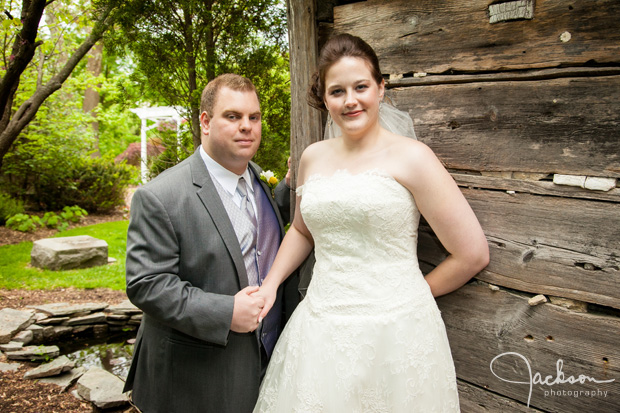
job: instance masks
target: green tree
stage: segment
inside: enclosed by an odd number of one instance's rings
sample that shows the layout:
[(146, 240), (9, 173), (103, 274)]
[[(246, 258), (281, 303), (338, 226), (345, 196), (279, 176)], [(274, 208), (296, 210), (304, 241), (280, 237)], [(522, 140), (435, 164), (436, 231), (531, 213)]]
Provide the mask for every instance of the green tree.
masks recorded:
[[(21, 4), (20, 17), (14, 17), (20, 2), (4, 1), (2, 5), (4, 10), (2, 25), (3, 60), (0, 69), (2, 76), (0, 83), (0, 169), (5, 156), (24, 128), (32, 121), (42, 104), (55, 92), (59, 90), (87, 53), (112, 25), (118, 4), (93, 2), (89, 13), (80, 13), (77, 18), (73, 17), (70, 9), (57, 8), (49, 13), (60, 25), (49, 25), (48, 29), (52, 31), (56, 28), (64, 33), (70, 32), (71, 26), (66, 24), (67, 20), (86, 22), (91, 25), (89, 34), (70, 51), (63, 49), (62, 53), (57, 53), (57, 44), (46, 42), (40, 34), (41, 20), (47, 8), (54, 4), (54, 0), (23, 0)], [(29, 68), (37, 73), (35, 87), (25, 88), (20, 86), (24, 74)], [(58, 64), (57, 70), (44, 72), (41, 67), (47, 61), (53, 61)], [(78, 0), (71, 3), (74, 12), (86, 6), (86, 2)], [(37, 51), (41, 54), (37, 62), (32, 61)], [(17, 100), (17, 93), (21, 87), (22, 93)]]
[(166, 105), (184, 107), (190, 124), (194, 147), (200, 145), (200, 129), (199, 120), (200, 94), (206, 83), (220, 73), (233, 72), (244, 75), (253, 80), (262, 99), (262, 106), (266, 128), (263, 134), (263, 149), (258, 157), (270, 158), (267, 166), (285, 171), (288, 143), (288, 108), (290, 104), (286, 35), (286, 10), (282, 0), (230, 0), (226, 1), (200, 0), (133, 0), (120, 20), (112, 43), (119, 52), (129, 51), (136, 62), (136, 69), (148, 84), (151, 91), (159, 95)]

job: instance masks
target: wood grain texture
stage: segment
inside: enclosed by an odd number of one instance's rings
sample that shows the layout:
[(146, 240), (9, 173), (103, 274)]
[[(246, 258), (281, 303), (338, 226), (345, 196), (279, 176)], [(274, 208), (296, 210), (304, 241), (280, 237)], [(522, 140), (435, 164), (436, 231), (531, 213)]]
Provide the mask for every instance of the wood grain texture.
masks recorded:
[(495, 413), (499, 412), (506, 413), (532, 413), (541, 412), (541, 410), (530, 407), (529, 408), (524, 404), (503, 396), (495, 394), (486, 390), (473, 385), (462, 380), (458, 380), (457, 383), (458, 388), (461, 413)]
[(414, 121), (418, 139), (429, 145), (448, 168), (472, 171), (512, 171), (610, 177), (620, 177), (620, 76), (564, 78), (535, 81), (511, 81), (411, 87), (390, 89), (390, 95), (398, 108), (409, 112)]
[(620, 204), (620, 188), (616, 188), (609, 191), (600, 191), (590, 190), (578, 187), (562, 185), (557, 185), (550, 181), (536, 181), (520, 179), (493, 177), (487, 176), (471, 175), (459, 173), (452, 173), (452, 176), (458, 185), (464, 187), (510, 191), (540, 195), (546, 195), (573, 198), (615, 202)]
[(386, 80), (386, 87), (390, 88), (412, 86), (422, 86), (448, 84), (457, 84), (483, 82), (517, 81), (540, 80), (545, 80), (570, 77), (588, 77), (611, 76), (620, 75), (620, 67), (570, 67), (567, 68), (540, 69), (498, 72), (490, 73), (473, 73), (453, 75), (433, 75), (402, 77), (395, 77)]
[[(498, 285), (535, 294), (546, 294), (588, 302), (620, 309), (620, 257), (618, 253), (618, 241), (620, 237), (620, 216), (617, 204), (613, 203), (526, 194), (508, 194), (504, 192), (469, 189), (463, 189), (463, 193), (478, 217), (489, 243), (491, 257), (489, 265), (476, 278)], [(418, 252), (420, 260), (428, 264), (437, 265), (447, 254), (428, 226), (423, 224), (420, 229)]]
[[(555, 0), (535, 1), (534, 19), (489, 24), (489, 0), (474, 0), (465, 2), (457, 0), (369, 0), (334, 8), (334, 28), (336, 32), (346, 32), (362, 37), (374, 48), (381, 61), (382, 70), (385, 74), (426, 73), (498, 71), (509, 70), (582, 65), (587, 62), (606, 63), (617, 63), (620, 59), (620, 26), (617, 19), (620, 14), (620, 3), (614, 0), (588, 1)], [(571, 34), (570, 40), (565, 42), (559, 37), (566, 32)]]
[(321, 116), (319, 111), (308, 106), (307, 101), (307, 92), (312, 73), (316, 70), (317, 58), (317, 31), (315, 19), (315, 0), (287, 0), (290, 53), (291, 88), (291, 156), (292, 160), (291, 171), (292, 186), (296, 188), (296, 173), (301, 154), (308, 145), (321, 139), (322, 135), (322, 129)]
[[(529, 384), (510, 383), (499, 379), (491, 372), (490, 365), (494, 358), (506, 352), (518, 353), (526, 359), (531, 369), (532, 376), (539, 372), (543, 380), (548, 376), (553, 376), (547, 382), (553, 382), (558, 375), (557, 361), (561, 359), (563, 363), (562, 371), (565, 380), (570, 376), (577, 377), (584, 375), (599, 380), (615, 380), (614, 382), (597, 384), (591, 381), (572, 384), (566, 383), (553, 385), (533, 384), (530, 407), (551, 412), (616, 412), (620, 401), (620, 348), (617, 343), (620, 332), (620, 322), (618, 318), (587, 313), (578, 313), (547, 303), (532, 307), (528, 305), (528, 298), (503, 291), (492, 291), (483, 283), (467, 284), (452, 294), (439, 298), (438, 302), (447, 330), (458, 377), (477, 386), (526, 404), (528, 400)], [(506, 380), (529, 382), (530, 374), (525, 360), (515, 356), (506, 355), (493, 362), (493, 369), (496, 374)], [(576, 396), (550, 394), (551, 389), (555, 392), (582, 392)], [(607, 392), (605, 396), (596, 391)]]

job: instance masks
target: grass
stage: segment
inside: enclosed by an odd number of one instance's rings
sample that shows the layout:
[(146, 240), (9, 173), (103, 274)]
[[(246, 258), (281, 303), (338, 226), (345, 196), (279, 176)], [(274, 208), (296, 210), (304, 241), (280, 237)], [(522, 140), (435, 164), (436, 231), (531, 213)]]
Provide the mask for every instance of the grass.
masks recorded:
[(77, 228), (58, 233), (53, 237), (62, 237), (82, 235), (87, 235), (104, 240), (108, 243), (108, 256), (117, 259), (116, 263), (98, 267), (63, 271), (53, 271), (30, 267), (30, 254), (33, 243), (29, 241), (14, 245), (0, 246), (0, 288), (7, 289), (49, 289), (73, 287), (78, 288), (109, 288), (117, 290), (125, 289), (125, 263), (126, 237), (128, 221), (116, 221)]

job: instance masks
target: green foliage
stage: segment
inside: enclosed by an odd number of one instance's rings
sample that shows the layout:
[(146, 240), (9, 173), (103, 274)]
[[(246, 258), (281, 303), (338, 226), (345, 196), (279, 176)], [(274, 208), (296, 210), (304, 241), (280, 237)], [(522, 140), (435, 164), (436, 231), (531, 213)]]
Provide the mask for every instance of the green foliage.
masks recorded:
[(0, 225), (4, 225), (7, 219), (14, 215), (19, 214), (24, 212), (24, 205), (22, 201), (14, 198), (7, 194), (0, 192)]
[[(65, 83), (66, 88), (48, 98), (39, 110), (37, 117), (30, 122), (4, 158), (1, 177), (8, 192), (43, 210), (59, 209), (74, 202), (58, 206), (44, 204), (43, 198), (56, 196), (57, 193), (62, 193), (67, 186), (71, 185), (70, 176), (71, 172), (94, 147), (94, 137), (89, 125), (92, 117), (82, 112), (80, 100), (72, 97), (79, 92), (76, 87), (82, 82), (71, 79)], [(49, 195), (42, 193), (51, 187), (59, 187)], [(28, 83), (31, 79), (24, 79), (22, 83)]]
[(66, 205), (60, 215), (63, 220), (75, 223), (79, 222), (82, 218), (88, 215), (87, 211), (83, 209), (76, 205), (70, 207)]
[(6, 225), (8, 228), (24, 232), (28, 232), (36, 230), (38, 226), (57, 229), (60, 231), (64, 231), (69, 227), (70, 223), (77, 223), (88, 214), (86, 211), (78, 206), (73, 206), (71, 207), (65, 206), (58, 216), (54, 211), (48, 211), (40, 218), (35, 215), (30, 215), (21, 213), (13, 216), (7, 220)]
[[(218, 74), (231, 72), (246, 76), (254, 82), (260, 95), (264, 119), (263, 145), (255, 159), (265, 168), (274, 170), (284, 176), (289, 143), (289, 113), (290, 99), (288, 79), (289, 75), (286, 35), (286, 8), (283, 0), (261, 0), (204, 2), (199, 0), (155, 1), (130, 0), (125, 10), (131, 11), (120, 17), (118, 29), (107, 38), (106, 46), (114, 47), (116, 53), (130, 55), (137, 64), (133, 76), (148, 86), (148, 90), (167, 106), (184, 106), (196, 144), (199, 134), (198, 116), (201, 91), (205, 85)], [(164, 162), (175, 160), (173, 155)], [(154, 173), (161, 169), (159, 164)]]
[(260, 73), (260, 68), (256, 68), (257, 72), (252, 74), (251, 78), (257, 88), (261, 102), (261, 108), (263, 123), (261, 145), (253, 160), (266, 170), (272, 170), (277, 176), (284, 177), (288, 169), (287, 162), (290, 152), (290, 80), (288, 60), (280, 56), (273, 55), (272, 69), (264, 73)]
[(6, 227), (15, 230), (23, 232), (30, 232), (36, 230), (37, 226), (39, 223), (39, 218), (36, 216), (32, 216), (25, 214), (21, 213), (13, 216), (9, 218), (6, 222)]
[(159, 105), (158, 101), (148, 98), (149, 94), (143, 81), (133, 75), (134, 67), (129, 63), (132, 59), (120, 59), (112, 50), (104, 49), (103, 58), (103, 70), (105, 77), (103, 75), (98, 89), (101, 99), (100, 103), (96, 109), (96, 114), (99, 127), (99, 148), (103, 157), (115, 157), (124, 151), (129, 144), (140, 140), (140, 119), (129, 110), (138, 107), (145, 101), (155, 106)]
[(78, 288), (110, 288), (122, 291), (125, 287), (125, 265), (124, 260), (126, 245), (126, 235), (129, 221), (117, 221), (70, 229), (57, 235), (64, 237), (69, 236), (86, 235), (105, 240), (108, 244), (108, 255), (119, 260), (114, 264), (91, 268), (62, 271), (43, 270), (29, 266), (32, 242), (24, 242), (19, 244), (0, 246), (0, 288), (9, 289), (49, 289), (73, 287)]
[[(58, 228), (60, 227), (62, 223), (60, 218), (55, 212), (49, 211), (44, 214), (40, 221), (42, 226), (44, 226), (50, 228)], [(65, 230), (66, 229), (63, 224), (62, 226)], [(69, 224), (65, 222), (66, 226)]]
[(124, 193), (132, 179), (134, 172), (132, 168), (124, 164), (115, 164), (112, 160), (90, 157), (71, 152), (71, 148), (58, 146), (46, 139), (41, 139), (49, 144), (47, 151), (40, 141), (26, 141), (6, 156), (3, 170), (6, 188), (12, 193), (27, 199), (34, 205), (43, 210), (59, 210), (66, 206), (78, 205), (90, 212), (110, 210), (124, 204)]
[(150, 180), (155, 177), (165, 170), (179, 163), (188, 157), (193, 153), (193, 139), (191, 134), (188, 130), (177, 138), (176, 131), (168, 131), (164, 132), (160, 132), (159, 136), (161, 140), (161, 144), (166, 148), (161, 154), (155, 157), (149, 158), (149, 170), (148, 175)]
[(40, 220), (40, 225), (45, 227), (57, 229), (62, 232), (66, 230), (69, 227), (70, 223), (76, 223), (89, 214), (86, 211), (78, 206), (65, 206), (58, 216), (54, 211), (47, 211)]
[[(53, 205), (54, 209), (70, 205), (78, 205), (86, 210), (91, 212), (102, 211), (108, 211), (124, 204), (124, 195), (132, 176), (132, 168), (124, 164), (116, 164), (112, 161), (99, 158), (81, 158), (79, 162), (69, 171), (68, 184), (63, 187), (59, 185), (51, 185), (40, 192), (40, 198), (46, 206)], [(57, 193), (50, 196), (53, 191)]]

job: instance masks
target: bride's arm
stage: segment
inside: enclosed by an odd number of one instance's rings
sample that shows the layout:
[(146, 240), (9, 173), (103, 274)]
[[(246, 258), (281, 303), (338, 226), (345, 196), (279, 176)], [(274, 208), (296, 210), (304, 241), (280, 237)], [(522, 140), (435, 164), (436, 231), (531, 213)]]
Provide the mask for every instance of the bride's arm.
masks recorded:
[(489, 261), (488, 243), (477, 218), (452, 177), (437, 158), (431, 149), (419, 142), (410, 141), (410, 145), (403, 153), (406, 157), (400, 165), (409, 165), (407, 171), (401, 170), (402, 183), (410, 190), (414, 197), (419, 210), (450, 255), (443, 261), (425, 277), (435, 297), (450, 293), (463, 285), (485, 267)]
[[(262, 283), (259, 291), (253, 294), (263, 297), (265, 301), (264, 307), (259, 315), (258, 321), (260, 322), (267, 314), (275, 301), (278, 288), (281, 283), (294, 271), (300, 266), (310, 253), (314, 246), (314, 241), (309, 231), (304, 222), (300, 209), (301, 196), (297, 195), (296, 200), (294, 218), (292, 223), (284, 238), (271, 268), (268, 274)], [(305, 180), (305, 175), (307, 160), (306, 152), (305, 150), (300, 161), (298, 187), (302, 186)]]

